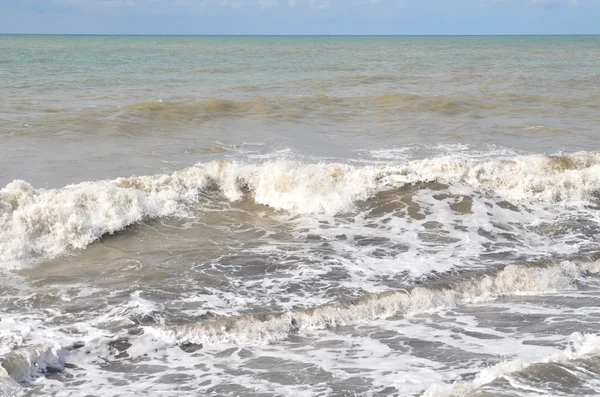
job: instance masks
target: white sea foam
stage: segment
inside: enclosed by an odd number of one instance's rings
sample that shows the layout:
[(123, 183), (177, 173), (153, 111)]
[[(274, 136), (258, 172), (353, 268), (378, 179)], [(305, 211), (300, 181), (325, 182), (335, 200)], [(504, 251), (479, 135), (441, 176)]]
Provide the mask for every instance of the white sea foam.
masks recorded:
[(600, 189), (600, 152), (582, 152), (571, 155), (554, 157), (541, 155), (517, 157), (510, 160), (476, 161), (454, 156), (441, 157), (405, 163), (362, 167), (335, 163), (320, 163), (312, 164), (290, 161), (275, 161), (258, 164), (233, 163), (218, 161), (199, 164), (168, 175), (144, 176), (83, 183), (56, 189), (35, 189), (25, 181), (13, 181), (0, 191), (0, 260), (6, 264), (35, 257), (55, 257), (70, 249), (81, 249), (104, 235), (113, 233), (145, 219), (185, 214), (186, 209), (199, 204), (203, 193), (210, 189), (219, 190), (227, 200), (236, 201), (248, 196), (257, 203), (294, 214), (324, 214), (333, 215), (354, 210), (357, 202), (368, 198), (380, 190), (409, 183), (439, 181), (464, 185), (516, 200), (539, 201), (579, 206), (597, 203)]
[(576, 332), (571, 335), (568, 339), (568, 345), (566, 349), (562, 351), (540, 359), (535, 361), (525, 361), (518, 359), (502, 362), (498, 364), (484, 369), (476, 375), (475, 379), (470, 382), (459, 382), (449, 386), (435, 386), (427, 390), (423, 395), (425, 397), (455, 397), (468, 396), (480, 387), (509, 374), (525, 370), (529, 367), (536, 364), (553, 363), (567, 363), (571, 361), (600, 354), (600, 335), (594, 334), (584, 334)]
[(45, 343), (39, 345), (22, 347), (11, 351), (1, 356), (0, 357), (0, 392), (2, 386), (7, 387), (14, 386), (17, 384), (27, 384), (32, 382), (43, 373), (51, 369), (62, 369), (64, 365), (64, 360), (65, 354), (58, 343)]
[(566, 290), (574, 288), (574, 282), (583, 274), (600, 274), (600, 261), (583, 261), (579, 262), (565, 261), (558, 264), (551, 264), (543, 266), (525, 266), (509, 265), (497, 273), (467, 279), (445, 286), (416, 287), (412, 289), (374, 294), (355, 301), (336, 303), (316, 308), (292, 311), (280, 314), (231, 317), (205, 321), (199, 323), (166, 330), (147, 329), (150, 334), (157, 334), (171, 343), (212, 345), (229, 343), (245, 345), (268, 344), (285, 339), (291, 334), (300, 330), (325, 329), (338, 326), (364, 323), (378, 319), (383, 319), (401, 315), (421, 314), (455, 307), (460, 304), (493, 300), (501, 296), (514, 295), (533, 295)]
[(443, 180), (452, 183), (463, 183), (475, 188), (489, 190), (498, 195), (517, 200), (537, 200), (552, 203), (562, 203), (575, 206), (581, 206), (596, 202), (600, 197), (600, 152), (581, 152), (570, 155), (560, 156), (550, 156), (538, 154), (505, 159), (482, 161), (474, 161), (464, 157), (452, 156), (441, 157), (412, 162), (406, 167), (406, 174), (416, 176), (416, 180)]

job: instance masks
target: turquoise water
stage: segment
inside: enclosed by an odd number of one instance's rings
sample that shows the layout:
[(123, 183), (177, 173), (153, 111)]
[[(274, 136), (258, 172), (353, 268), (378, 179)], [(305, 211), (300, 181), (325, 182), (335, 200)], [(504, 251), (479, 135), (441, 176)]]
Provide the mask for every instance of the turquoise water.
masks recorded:
[[(560, 76), (566, 78), (579, 78), (596, 74), (599, 36), (546, 36), (516, 37), (510, 36), (468, 37), (310, 37), (152, 36), (23, 36), (1, 35), (3, 71), (12, 78), (3, 80), (3, 89), (16, 88), (34, 88), (38, 90), (96, 90), (108, 88), (146, 88), (153, 85), (162, 88), (167, 84), (180, 88), (190, 84), (196, 88), (213, 87), (217, 84), (247, 83), (249, 79), (267, 85), (300, 80), (304, 78), (322, 78), (349, 75), (358, 71), (368, 75), (386, 72), (401, 77), (419, 76), (433, 72), (484, 72), (491, 75), (516, 72), (518, 77), (529, 77), (538, 80), (542, 77), (532, 69), (541, 67), (560, 72)], [(51, 74), (52, 80), (36, 81)]]
[(547, 396), (598, 395), (600, 344), (598, 331), (600, 203), (600, 36), (395, 37), (43, 36), (0, 35), (0, 278), (0, 395), (115, 396), (159, 395), (274, 396)]

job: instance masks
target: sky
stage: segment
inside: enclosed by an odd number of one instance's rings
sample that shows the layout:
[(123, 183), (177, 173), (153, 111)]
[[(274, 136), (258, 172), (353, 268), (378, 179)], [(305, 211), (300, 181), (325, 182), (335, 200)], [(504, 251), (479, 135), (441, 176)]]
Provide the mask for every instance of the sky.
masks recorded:
[(164, 34), (301, 35), (457, 35), (506, 34), (600, 34), (600, 0), (0, 0), (0, 33), (75, 34)]

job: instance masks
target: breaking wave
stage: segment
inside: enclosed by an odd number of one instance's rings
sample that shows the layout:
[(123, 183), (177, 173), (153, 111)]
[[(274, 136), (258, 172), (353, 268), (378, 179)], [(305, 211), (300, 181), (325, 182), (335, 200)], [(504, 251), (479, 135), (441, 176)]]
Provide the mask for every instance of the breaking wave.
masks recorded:
[[(521, 375), (524, 379), (535, 380), (535, 374), (529, 375), (531, 369), (539, 370), (548, 369), (553, 382), (569, 381), (573, 376), (582, 380), (586, 378), (597, 379), (598, 373), (585, 368), (585, 362), (595, 358), (596, 364), (586, 366), (598, 370), (597, 357), (600, 353), (600, 336), (595, 334), (584, 334), (577, 332), (568, 337), (568, 345), (563, 351), (544, 358), (538, 361), (529, 362), (517, 359), (503, 362), (488, 368), (482, 369), (471, 382), (461, 382), (445, 387), (432, 387), (423, 394), (424, 397), (456, 397), (476, 395), (487, 395), (482, 389), (499, 379), (510, 376), (512, 377)], [(566, 377), (562, 379), (556, 377), (556, 370), (551, 372), (558, 363)], [(572, 383), (569, 387), (573, 387)]]
[(536, 201), (571, 206), (597, 206), (600, 200), (600, 152), (580, 152), (563, 156), (533, 155), (484, 161), (448, 156), (388, 165), (361, 166), (333, 163), (306, 163), (290, 161), (277, 161), (255, 164), (219, 161), (198, 164), (171, 174), (144, 176), (81, 183), (56, 189), (36, 189), (25, 181), (15, 180), (0, 190), (0, 262), (6, 263), (38, 257), (52, 258), (70, 249), (81, 249), (106, 234), (114, 233), (128, 226), (148, 219), (185, 214), (190, 207), (198, 206), (209, 191), (218, 191), (229, 201), (247, 199), (293, 214), (322, 214), (333, 215), (355, 210), (355, 205), (380, 191), (408, 184), (427, 182), (442, 182), (455, 185), (463, 185), (512, 200)]
[[(600, 274), (600, 255), (569, 261), (509, 265), (487, 273), (458, 276), (455, 281), (417, 286), (409, 289), (370, 294), (354, 301), (336, 302), (324, 306), (281, 313), (239, 316), (206, 320), (198, 323), (169, 328), (148, 326), (142, 327), (143, 332), (128, 332), (129, 336), (114, 336), (113, 341), (121, 344), (120, 348), (135, 356), (146, 350), (149, 344), (156, 347), (167, 344), (180, 346), (185, 352), (193, 352), (205, 346), (225, 344), (248, 345), (261, 345), (275, 343), (299, 332), (366, 323), (376, 320), (399, 316), (422, 314), (451, 308), (468, 303), (490, 301), (503, 296), (526, 295), (535, 295), (575, 289), (578, 281), (589, 275)], [(57, 342), (47, 342), (13, 348), (0, 354), (0, 392), (31, 384), (38, 378), (48, 372), (63, 370), (71, 351), (86, 346), (80, 341), (71, 346), (63, 347)], [(497, 378), (513, 372), (526, 370), (532, 363), (511, 360), (482, 370), (472, 382), (455, 384), (447, 387), (428, 390), (426, 396), (461, 396), (469, 393)], [(543, 363), (562, 362), (583, 358), (587, 355), (599, 353), (600, 345), (598, 336), (573, 334), (568, 350), (545, 359)]]
[(504, 296), (521, 295), (534, 295), (567, 290), (575, 288), (575, 282), (583, 276), (600, 273), (600, 262), (596, 257), (583, 260), (541, 264), (517, 265), (509, 265), (496, 272), (462, 279), (443, 285), (418, 286), (411, 289), (372, 294), (353, 301), (339, 302), (315, 308), (297, 310), (281, 313), (220, 318), (160, 331), (149, 326), (146, 330), (169, 342), (183, 346), (194, 345), (236, 344), (241, 345), (269, 344), (280, 341), (301, 330), (324, 329), (340, 326), (360, 324), (375, 320), (407, 315), (420, 314), (452, 308), (465, 303), (488, 301)]
[(64, 366), (64, 362), (65, 354), (58, 343), (47, 343), (39, 345), (22, 347), (11, 351), (0, 357), (0, 392), (4, 388), (8, 388), (16, 386), (20, 384), (29, 384), (44, 373), (53, 370), (61, 370)]

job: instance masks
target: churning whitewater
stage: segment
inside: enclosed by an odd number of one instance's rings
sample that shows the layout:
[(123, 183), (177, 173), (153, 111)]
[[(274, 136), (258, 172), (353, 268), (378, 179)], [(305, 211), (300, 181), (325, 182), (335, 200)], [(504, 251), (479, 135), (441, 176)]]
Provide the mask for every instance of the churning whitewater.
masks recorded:
[(28, 36), (0, 35), (0, 73), (11, 78), (0, 79), (0, 386), (1, 397), (139, 397), (143, 396), (290, 397), (571, 397), (600, 395), (600, 156), (598, 143), (600, 42), (597, 36), (491, 37), (246, 37)]
[(280, 161), (252, 164), (219, 161), (198, 164), (171, 174), (133, 177), (104, 181), (86, 182), (57, 189), (34, 189), (28, 182), (16, 180), (0, 190), (1, 225), (0, 234), (0, 259), (5, 262), (38, 257), (52, 258), (71, 249), (81, 249), (105, 235), (117, 232), (128, 226), (145, 220), (169, 216), (185, 216), (190, 207), (202, 205), (203, 197), (211, 191), (218, 191), (225, 200), (238, 201), (247, 198), (264, 205), (293, 214), (327, 214), (332, 216), (353, 211), (357, 202), (365, 200), (380, 191), (412, 184), (437, 182), (469, 187), (487, 194), (521, 202), (537, 201), (577, 207), (600, 205), (600, 152), (581, 152), (570, 155), (554, 156), (538, 155), (483, 161), (477, 161), (451, 156), (409, 162), (405, 164), (370, 166), (354, 166), (336, 163), (307, 163)]
[(458, 280), (448, 285), (435, 285), (431, 287), (415, 287), (409, 290), (392, 291), (364, 296), (358, 300), (351, 301), (279, 314), (207, 320), (195, 325), (179, 327), (164, 333), (166, 339), (179, 344), (186, 344), (190, 343), (203, 346), (210, 344), (262, 344), (271, 343), (287, 338), (291, 333), (309, 329), (323, 329), (348, 325), (353, 325), (396, 316), (429, 313), (444, 309), (450, 309), (469, 302), (482, 302), (504, 296), (516, 295), (539, 294), (569, 290), (580, 277), (598, 274), (600, 270), (600, 262), (593, 261), (562, 262), (558, 264), (516, 265), (509, 265), (495, 274), (469, 276), (464, 280)]
[[(340, 262), (354, 259), (356, 267), (365, 258), (343, 252), (355, 249), (355, 244), (343, 244), (362, 221), (366, 229), (373, 229), (367, 221), (371, 216), (386, 237), (379, 233), (379, 256), (364, 250), (363, 255), (395, 262), (396, 269), (402, 269), (400, 261), (427, 254), (422, 239), (408, 246), (406, 256), (390, 254), (396, 228), (385, 228), (392, 215), (400, 216), (398, 201), (407, 203), (406, 212), (423, 225), (439, 223), (435, 216), (482, 217), (474, 226), (460, 221), (473, 247), (475, 239), (468, 229), (498, 222), (491, 203), (502, 203), (503, 210), (516, 214), (513, 220), (535, 228), (538, 216), (562, 218), (576, 213), (591, 215), (598, 209), (600, 186), (600, 152), (580, 152), (567, 155), (525, 155), (485, 159), (453, 155), (393, 163), (388, 160), (368, 165), (277, 160), (256, 163), (221, 161), (202, 163), (172, 173), (81, 183), (54, 189), (36, 189), (24, 181), (15, 180), (0, 191), (2, 208), (1, 251), (5, 270), (21, 266), (45, 266), (40, 262), (76, 252), (132, 225), (156, 221), (192, 222), (206, 212), (228, 212), (233, 204), (248, 201), (248, 205), (271, 209), (273, 217), (292, 223), (311, 216), (330, 226), (310, 231), (307, 236), (319, 234), (334, 247), (331, 254)], [(600, 273), (596, 254), (586, 256), (585, 244), (569, 252), (565, 260), (545, 259), (538, 263), (522, 259), (524, 252), (532, 252), (542, 241), (538, 231), (529, 236), (522, 230), (523, 243), (509, 246), (519, 260), (507, 265), (511, 256), (469, 269), (465, 262), (482, 259), (483, 252), (462, 256), (464, 262), (437, 271), (453, 271), (455, 275), (409, 279), (402, 289), (385, 281), (385, 267), (370, 275), (367, 268), (358, 271), (345, 286), (356, 291), (338, 296), (317, 291), (302, 305), (287, 305), (283, 299), (270, 311), (218, 309), (195, 314), (178, 326), (182, 320), (166, 320), (163, 307), (141, 298), (139, 289), (130, 294), (135, 300), (119, 311), (124, 313), (133, 309), (143, 320), (110, 318), (118, 324), (108, 334), (96, 325), (74, 332), (40, 322), (33, 328), (26, 327), (18, 339), (9, 335), (23, 326), (18, 318), (3, 318), (2, 386), (7, 390), (36, 383), (43, 373), (64, 373), (66, 363), (82, 351), (103, 351), (103, 360), (130, 357), (145, 351), (147, 346), (163, 349), (179, 348), (187, 354), (223, 346), (267, 346), (329, 330), (373, 324), (381, 320), (434, 315), (470, 305), (492, 304), (502, 298), (547, 295), (577, 290), (579, 284)], [(533, 364), (517, 359), (484, 370), (471, 381), (450, 386), (432, 386), (424, 395), (465, 396), (514, 373), (528, 370)], [(596, 360), (597, 336), (586, 333), (582, 347), (554, 353), (540, 362), (549, 363), (583, 359)], [(449, 200), (450, 212), (427, 210), (431, 198), (442, 201), (455, 195), (463, 201)], [(578, 233), (553, 232), (555, 242), (563, 241), (561, 248), (575, 244)], [(269, 292), (255, 291), (257, 303), (272, 298)], [(353, 220), (353, 228), (335, 219), (343, 217)], [(55, 335), (42, 341), (31, 339), (31, 335)], [(366, 293), (355, 288), (358, 282), (370, 287)], [(298, 282), (289, 274), (288, 289)], [(252, 284), (236, 284), (238, 289), (252, 288)], [(204, 294), (221, 295), (218, 291), (205, 290)], [(293, 235), (302, 236), (304, 229), (297, 229)], [(424, 241), (436, 241), (434, 233)], [(478, 202), (486, 211), (477, 211)], [(227, 302), (232, 298), (217, 297)]]

